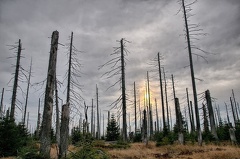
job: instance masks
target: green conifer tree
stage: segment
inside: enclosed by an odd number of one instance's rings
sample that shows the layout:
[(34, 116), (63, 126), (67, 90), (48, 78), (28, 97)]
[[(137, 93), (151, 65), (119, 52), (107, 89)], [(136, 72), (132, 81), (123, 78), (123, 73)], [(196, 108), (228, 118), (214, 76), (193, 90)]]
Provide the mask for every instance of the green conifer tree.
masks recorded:
[(106, 140), (109, 141), (115, 141), (119, 139), (120, 134), (119, 130), (119, 126), (118, 126), (114, 116), (113, 114), (111, 117), (111, 119), (108, 123), (107, 130)]

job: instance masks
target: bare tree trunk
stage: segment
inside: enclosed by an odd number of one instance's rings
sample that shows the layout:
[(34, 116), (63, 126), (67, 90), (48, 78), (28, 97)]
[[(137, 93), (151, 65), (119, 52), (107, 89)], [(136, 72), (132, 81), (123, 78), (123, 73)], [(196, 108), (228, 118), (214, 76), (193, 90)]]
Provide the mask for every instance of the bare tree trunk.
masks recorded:
[(197, 93), (196, 89), (195, 78), (193, 64), (192, 56), (191, 45), (189, 31), (187, 17), (186, 13), (185, 4), (184, 0), (182, 0), (182, 5), (184, 14), (185, 26), (187, 37), (188, 50), (189, 56), (190, 67), (192, 83), (193, 91), (194, 101), (196, 117), (197, 128), (198, 136), (198, 143), (201, 147), (202, 143), (202, 137), (200, 121), (199, 116), (198, 104)]
[(97, 105), (97, 139), (100, 139), (100, 122), (99, 113), (99, 109), (98, 96), (98, 88), (96, 84), (96, 91)]
[(218, 136), (217, 135), (215, 122), (214, 118), (214, 114), (212, 104), (210, 93), (210, 91), (208, 90), (204, 92), (206, 93), (205, 94), (207, 103), (209, 116), (211, 129), (211, 132), (216, 140), (218, 140)]
[(134, 83), (134, 106), (135, 120), (135, 135), (137, 131), (137, 109), (136, 98), (136, 94), (135, 81)]
[(206, 106), (203, 104), (202, 103), (203, 107), (202, 105), (204, 119), (204, 129), (205, 133), (209, 133), (209, 127), (207, 113)]
[(57, 82), (56, 73), (55, 76), (55, 96), (56, 110), (56, 139), (58, 147), (59, 147), (60, 143), (60, 125), (59, 112), (59, 108), (58, 95)]
[(41, 116), (40, 111), (40, 99), (39, 97), (38, 111), (37, 124), (36, 134), (37, 140), (39, 138), (40, 124), (40, 120)]
[(27, 83), (28, 81), (27, 85), (27, 89), (26, 98), (24, 112), (23, 124), (25, 125), (26, 115), (28, 101), (29, 91), (30, 81), (31, 77), (32, 63), (32, 57), (31, 60), (30, 68), (29, 73), (28, 79)]
[(44, 107), (42, 124), (41, 128), (41, 132), (40, 143), (41, 141), (40, 150), (40, 154), (46, 158), (50, 158), (51, 134), (52, 117), (53, 105), (53, 97), (55, 78), (54, 78), (56, 71), (57, 53), (58, 45), (58, 41), (59, 35), (58, 31), (54, 31), (52, 35), (51, 46), (49, 62), (47, 78), (47, 82), (46, 86), (45, 95)]
[(64, 104), (62, 107), (61, 125), (60, 131), (61, 131), (60, 135), (61, 135), (59, 154), (59, 158), (63, 158), (66, 157), (67, 153), (68, 146), (68, 142), (69, 126), (69, 113), (70, 115), (69, 106), (69, 102), (68, 104)]
[(93, 126), (93, 98), (92, 100), (92, 104), (91, 117), (91, 135), (94, 136), (93, 129), (94, 129)]
[(164, 66), (163, 69), (164, 78), (165, 86), (165, 96), (166, 104), (167, 118), (167, 125), (168, 131), (170, 129), (169, 126), (169, 112), (168, 108), (169, 110), (168, 106), (168, 102), (167, 89), (167, 84), (165, 75)]
[(157, 102), (156, 98), (155, 97), (155, 101), (156, 111), (156, 116), (157, 120), (156, 118), (157, 122), (156, 125), (157, 123), (157, 132), (159, 132), (159, 120), (158, 115)]
[(194, 128), (192, 118), (191, 110), (189, 101), (188, 88), (186, 88), (187, 99), (188, 109), (190, 121), (191, 129), (191, 133), (195, 132), (194, 131)]
[(177, 122), (178, 132), (178, 140), (181, 145), (185, 144), (184, 143), (183, 129), (182, 116), (180, 108), (179, 99), (177, 98), (175, 98), (176, 112), (176, 117), (177, 121), (176, 124)]
[(164, 100), (163, 93), (162, 78), (161, 71), (160, 56), (158, 52), (158, 65), (159, 73), (160, 85), (161, 97), (162, 107), (162, 111), (163, 125), (163, 129), (165, 132), (166, 126), (165, 117)]
[(3, 103), (4, 91), (4, 87), (2, 90), (1, 102), (0, 105), (0, 119), (2, 119), (4, 115), (3, 114)]
[(147, 120), (146, 111), (144, 108), (143, 115), (144, 115), (143, 118), (143, 141), (144, 141), (146, 145), (148, 145), (148, 141), (147, 132)]
[(232, 99), (230, 96), (230, 101), (233, 115), (234, 122), (235, 128), (236, 126), (236, 117), (233, 104)]
[(19, 39), (18, 49), (17, 56), (16, 67), (14, 80), (13, 91), (12, 95), (11, 108), (10, 115), (10, 119), (14, 120), (15, 109), (16, 103), (17, 90), (18, 84), (18, 78), (20, 65), (21, 51), (22, 50), (21, 45), (21, 40)]
[(229, 127), (230, 125), (230, 123), (228, 111), (227, 104), (225, 103), (226, 110), (227, 116), (227, 120)]
[(239, 123), (239, 118), (237, 108), (237, 106), (234, 93), (233, 89), (232, 88), (232, 92), (234, 104), (235, 109), (234, 109), (236, 112), (236, 118)]
[(190, 106), (192, 118), (193, 127), (193, 131), (195, 131), (195, 122), (194, 117), (193, 108), (192, 101), (190, 101)]
[(126, 91), (125, 84), (125, 69), (124, 54), (124, 50), (123, 39), (121, 39), (121, 64), (122, 80), (121, 78), (122, 86), (122, 109), (123, 121), (122, 125), (123, 123), (123, 141), (127, 141), (127, 128), (126, 113), (126, 96), (125, 89)]
[[(28, 131), (29, 118), (29, 113), (28, 111), (27, 118), (27, 122), (26, 127)], [(31, 130), (30, 128), (29, 130)]]
[(150, 125), (149, 123), (150, 129), (150, 139), (152, 139), (153, 135), (153, 121), (152, 112), (151, 99), (150, 88), (149, 75), (147, 70), (147, 86), (148, 90), (147, 88), (148, 96), (148, 100), (149, 114), (149, 119)]

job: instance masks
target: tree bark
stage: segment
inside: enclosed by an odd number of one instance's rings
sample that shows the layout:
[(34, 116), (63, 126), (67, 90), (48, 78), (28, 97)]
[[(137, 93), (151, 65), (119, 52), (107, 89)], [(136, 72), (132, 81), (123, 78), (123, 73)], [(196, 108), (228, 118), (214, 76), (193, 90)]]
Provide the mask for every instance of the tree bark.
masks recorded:
[(41, 116), (40, 111), (40, 99), (39, 97), (38, 111), (37, 124), (36, 134), (37, 140), (39, 138), (40, 124), (40, 120)]
[(216, 140), (218, 140), (218, 136), (216, 131), (216, 127), (214, 118), (214, 114), (212, 104), (210, 93), (210, 91), (208, 90), (204, 92), (206, 93), (205, 94), (207, 103), (209, 116), (211, 129), (211, 132)]
[(4, 115), (3, 114), (3, 103), (4, 91), (4, 87), (2, 90), (1, 102), (0, 105), (0, 119), (2, 119)]
[(98, 88), (96, 84), (96, 91), (97, 105), (97, 139), (100, 139), (100, 121), (99, 112), (99, 108), (98, 95)]
[(166, 127), (165, 116), (164, 101), (163, 93), (162, 78), (161, 71), (160, 56), (158, 52), (158, 67), (159, 75), (160, 85), (161, 97), (162, 107), (162, 111), (163, 125), (163, 129), (164, 131)]
[(121, 76), (122, 80), (121, 78), (122, 84), (122, 109), (123, 121), (122, 125), (123, 123), (123, 141), (127, 141), (127, 127), (126, 112), (126, 96), (125, 89), (126, 91), (125, 84), (125, 69), (124, 54), (124, 49), (123, 40), (122, 38), (120, 44), (121, 42), (121, 74), (122, 74)]
[(63, 158), (66, 157), (67, 153), (68, 146), (68, 142), (69, 126), (69, 113), (70, 115), (69, 107), (69, 103), (68, 103), (62, 106), (61, 126), (60, 131), (61, 131), (60, 136), (61, 134), (60, 141), (60, 145), (59, 158)]
[(58, 45), (58, 41), (59, 35), (58, 31), (54, 31), (52, 35), (51, 46), (49, 62), (47, 78), (47, 82), (46, 86), (45, 95), (44, 107), (42, 124), (41, 128), (41, 132), (40, 143), (41, 141), (40, 150), (40, 154), (46, 158), (50, 158), (51, 138), (51, 129), (52, 121), (53, 101), (53, 97), (55, 78), (54, 78), (56, 71), (57, 53)]
[(16, 103), (17, 89), (18, 85), (18, 81), (19, 71), (20, 66), (21, 50), (22, 50), (21, 45), (21, 40), (19, 39), (18, 49), (17, 56), (16, 67), (15, 72), (14, 83), (13, 88), (12, 99), (11, 104), (10, 119), (13, 120), (14, 120), (15, 109)]
[(137, 131), (137, 109), (136, 98), (136, 94), (135, 81), (134, 83), (134, 107), (135, 121), (135, 135)]

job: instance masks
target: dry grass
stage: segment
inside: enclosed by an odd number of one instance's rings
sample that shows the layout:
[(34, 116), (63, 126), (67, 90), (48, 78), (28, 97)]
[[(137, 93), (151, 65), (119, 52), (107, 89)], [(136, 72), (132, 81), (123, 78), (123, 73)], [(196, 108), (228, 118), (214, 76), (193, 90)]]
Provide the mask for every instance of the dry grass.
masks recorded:
[(231, 146), (224, 146), (208, 145), (200, 146), (202, 147), (195, 145), (173, 145), (157, 147), (156, 148), (155, 143), (151, 142), (147, 147), (142, 143), (137, 143), (131, 144), (131, 148), (123, 150), (118, 150), (114, 149), (112, 150), (108, 150), (109, 155), (110, 153), (111, 158), (126, 159), (153, 159), (157, 158), (164, 159), (172, 158), (177, 159), (181, 158), (182, 159), (240, 159), (240, 148)]

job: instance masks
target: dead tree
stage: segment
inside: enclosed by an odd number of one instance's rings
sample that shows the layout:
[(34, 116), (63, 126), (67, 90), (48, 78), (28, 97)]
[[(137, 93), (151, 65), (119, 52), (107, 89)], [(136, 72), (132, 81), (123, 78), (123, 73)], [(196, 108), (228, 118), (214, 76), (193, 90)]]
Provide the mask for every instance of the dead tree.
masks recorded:
[(57, 80), (56, 73), (55, 75), (55, 86), (54, 84), (55, 92), (55, 97), (56, 111), (56, 138), (57, 144), (59, 147), (60, 143), (60, 125), (59, 112), (59, 108), (58, 95)]
[(98, 88), (96, 84), (96, 98), (97, 102), (96, 100), (97, 106), (97, 137), (95, 138), (100, 139), (100, 123), (99, 110), (99, 106), (98, 93)]
[(143, 138), (143, 140), (147, 146), (148, 144), (147, 130), (147, 116), (146, 111), (144, 108), (143, 115), (143, 124), (142, 128), (143, 130), (142, 129), (143, 134), (142, 132)]
[[(125, 42), (127, 42), (126, 40), (122, 39), (120, 41), (120, 47), (117, 47), (111, 55), (117, 57), (115, 57), (99, 67), (99, 69), (100, 69), (107, 66), (111, 67), (111, 70), (104, 73), (102, 76), (107, 76), (108, 79), (113, 77), (116, 76), (120, 75), (120, 78), (112, 85), (107, 89), (109, 89), (119, 83), (121, 83), (121, 94), (118, 98), (118, 99), (113, 102), (110, 106), (113, 108), (111, 109), (115, 108), (118, 109), (119, 113), (121, 109), (122, 114), (122, 118), (123, 122), (122, 121), (123, 127), (122, 126), (123, 137), (123, 141), (127, 141), (127, 128), (126, 109), (126, 95), (125, 76), (125, 65), (126, 67), (125, 58), (126, 54), (130, 52), (125, 48)], [(123, 104), (121, 106), (123, 107), (119, 107), (119, 103)]]
[(227, 116), (227, 122), (230, 127), (230, 121), (229, 117), (227, 104), (225, 103), (226, 110)]
[(167, 88), (167, 83), (165, 75), (164, 66), (163, 69), (164, 80), (165, 86), (165, 96), (166, 104), (167, 118), (167, 127), (169, 131), (170, 128), (169, 125), (170, 127), (169, 122), (169, 114), (168, 101)]
[(192, 134), (195, 130), (195, 127), (193, 122), (192, 115), (193, 115), (191, 109), (189, 98), (188, 92), (188, 88), (186, 88), (187, 99), (188, 109), (190, 121), (191, 128), (191, 132)]
[(47, 81), (45, 93), (45, 97), (43, 115), (43, 117), (41, 129), (40, 143), (41, 141), (40, 148), (40, 154), (46, 158), (50, 158), (51, 138), (51, 130), (52, 120), (53, 100), (53, 96), (55, 80), (54, 75), (55, 77), (56, 71), (57, 54), (58, 44), (59, 33), (58, 31), (54, 31), (52, 34), (51, 43), (50, 55), (48, 69), (47, 77)]
[(21, 39), (19, 39), (18, 46), (17, 56), (16, 67), (15, 71), (14, 82), (12, 96), (11, 104), (10, 119), (14, 120), (15, 108), (16, 104), (17, 90), (18, 85), (19, 73), (20, 66), (21, 50), (22, 50)]
[(157, 132), (161, 131), (160, 130), (159, 127), (159, 123), (158, 112), (157, 103), (157, 99), (155, 97), (155, 101), (156, 111), (156, 118), (157, 124), (156, 122), (157, 126)]
[(209, 132), (209, 126), (208, 122), (209, 124), (208, 120), (207, 111), (205, 104), (201, 104), (204, 106), (202, 106), (203, 112), (203, 119), (204, 123), (203, 121), (204, 127), (204, 131), (207, 135)]
[(163, 126), (163, 130), (166, 131), (166, 126), (165, 117), (165, 113), (164, 102), (163, 93), (162, 78), (161, 68), (160, 57), (159, 52), (157, 56), (158, 56), (158, 63), (159, 77), (160, 86), (161, 96), (162, 108), (162, 112)]
[(206, 91), (205, 92), (205, 96), (207, 104), (209, 116), (211, 129), (211, 132), (216, 140), (218, 140), (218, 136), (217, 135), (215, 122), (214, 118), (214, 114), (212, 104), (210, 93), (210, 91), (208, 90)]
[(237, 108), (237, 104), (235, 98), (234, 92), (232, 88), (232, 93), (234, 104), (234, 108), (236, 116), (237, 123), (238, 121), (239, 123), (239, 118)]
[(136, 101), (137, 103), (136, 98), (136, 94), (135, 81), (134, 84), (134, 108), (135, 122), (135, 135), (137, 131), (137, 104)]
[(32, 58), (31, 61), (29, 72), (29, 75), (27, 81), (27, 90), (25, 103), (24, 112), (23, 124), (25, 125), (26, 115), (27, 108), (28, 102), (29, 91), (30, 83), (32, 68)]
[(41, 116), (40, 111), (40, 99), (39, 97), (38, 111), (37, 123), (36, 134), (37, 140), (39, 138), (40, 126), (40, 120)]
[(195, 109), (196, 117), (197, 128), (198, 136), (198, 144), (201, 145), (202, 145), (202, 136), (200, 123), (198, 106), (197, 91), (195, 81), (195, 76), (194, 72), (193, 61), (192, 56), (193, 54), (201, 57), (204, 58), (204, 57), (194, 53), (192, 53), (192, 49), (200, 50), (201, 51), (205, 53), (207, 53), (206, 52), (199, 48), (195, 46), (191, 40), (195, 38), (191, 36), (204, 35), (206, 34), (200, 33), (195, 33), (193, 32), (201, 31), (201, 29), (199, 29), (199, 25), (193, 24), (187, 24), (189, 23), (189, 19), (192, 15), (190, 13), (191, 9), (191, 5), (195, 3), (196, 1), (193, 2), (189, 4), (185, 4), (185, 0), (179, 0), (180, 5), (181, 3), (181, 8), (182, 8), (185, 25), (185, 30), (186, 34), (185, 34), (187, 41), (187, 45), (189, 56), (190, 67), (192, 84), (194, 100)]
[(93, 121), (94, 117), (93, 114), (94, 116), (93, 111), (93, 100), (92, 98), (92, 103), (91, 116), (91, 134), (93, 138), (94, 136), (94, 128)]
[(61, 140), (60, 141), (59, 154), (59, 158), (66, 158), (68, 146), (68, 142), (69, 126), (69, 116), (70, 112), (69, 108), (69, 104), (64, 104), (62, 107), (61, 124), (60, 132), (60, 136)]
[(4, 87), (2, 90), (1, 100), (0, 107), (0, 119), (4, 118), (3, 117), (3, 103), (4, 91)]
[(153, 133), (153, 120), (152, 113), (151, 98), (150, 88), (149, 75), (147, 70), (147, 87), (148, 101), (148, 105), (149, 115), (149, 119), (150, 133), (150, 139), (152, 139)]
[(236, 121), (237, 123), (235, 112), (234, 107), (231, 96), (230, 99), (230, 100), (232, 112), (234, 121), (234, 125), (236, 126)]
[(178, 130), (178, 140), (181, 145), (185, 144), (184, 143), (183, 129), (183, 125), (182, 118), (183, 120), (180, 108), (179, 99), (177, 98), (175, 98), (176, 112), (176, 122)]

